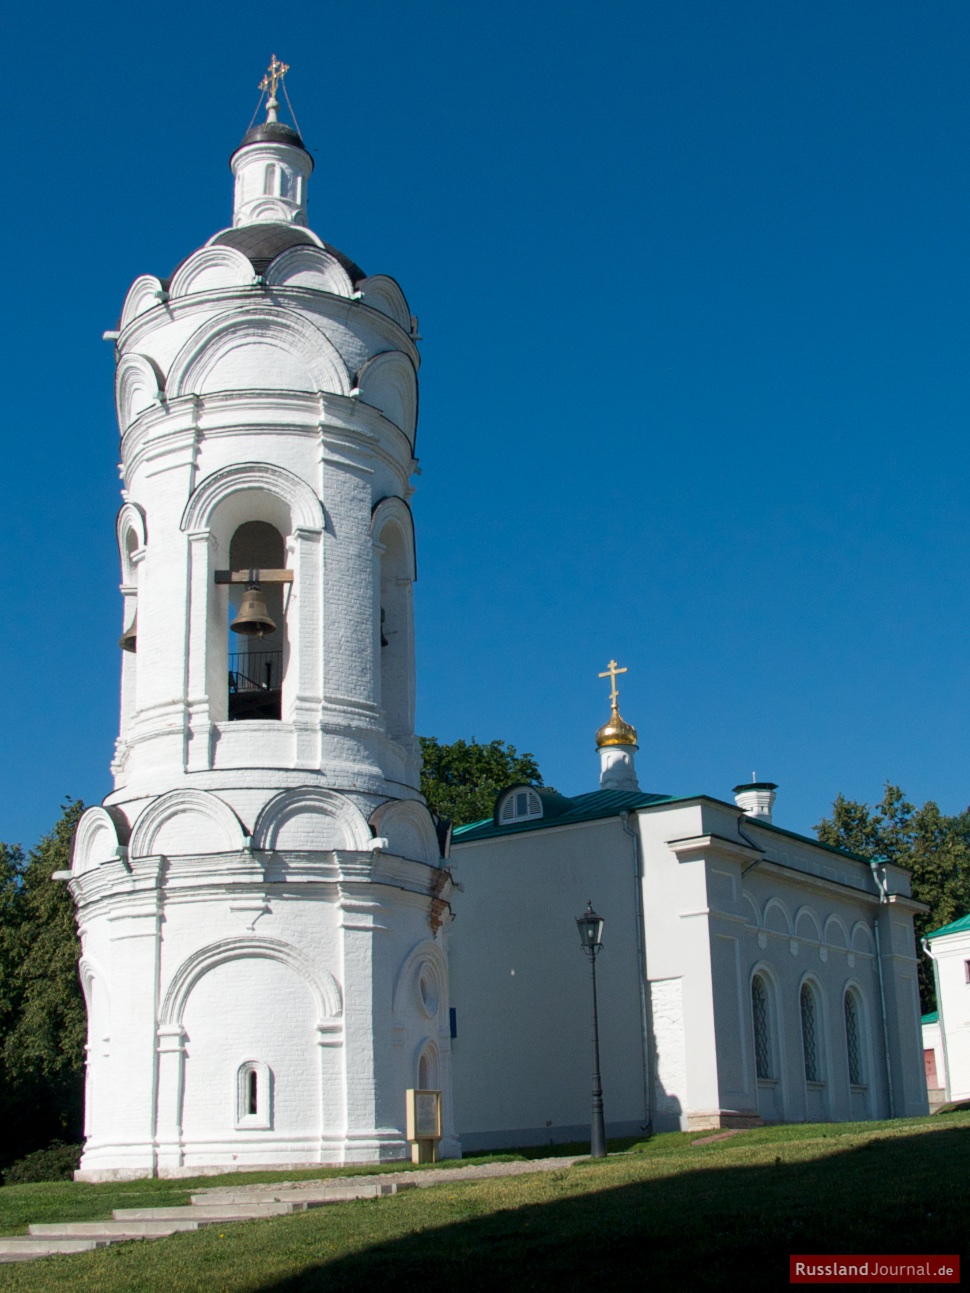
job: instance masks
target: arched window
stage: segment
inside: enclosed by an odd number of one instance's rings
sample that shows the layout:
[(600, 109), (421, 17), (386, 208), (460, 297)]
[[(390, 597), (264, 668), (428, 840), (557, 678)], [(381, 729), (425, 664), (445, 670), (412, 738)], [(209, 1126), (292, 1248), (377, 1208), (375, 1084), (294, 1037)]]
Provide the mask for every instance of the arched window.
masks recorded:
[(751, 989), (752, 1014), (754, 1034), (756, 1072), (758, 1079), (770, 1080), (775, 1076), (773, 1071), (769, 1013), (768, 990), (761, 975), (755, 975), (752, 980)]
[(864, 1085), (865, 1077), (862, 1056), (863, 1054), (859, 1005), (854, 992), (850, 989), (844, 995), (844, 1011), (846, 1046), (849, 1078), (850, 1084), (854, 1086)]
[(239, 1067), (237, 1074), (235, 1127), (240, 1130), (248, 1129), (263, 1130), (272, 1128), (272, 1074), (267, 1064), (256, 1061), (247, 1061)]
[(821, 1082), (821, 1073), (819, 1058), (818, 1015), (815, 993), (809, 984), (804, 983), (800, 993), (800, 1007), (805, 1077), (808, 1082)]
[(503, 825), (542, 816), (542, 806), (540, 798), (534, 791), (526, 789), (517, 789), (508, 795), (501, 806), (499, 823)]
[[(274, 630), (257, 633), (230, 632), (228, 671), (229, 692), (228, 717), (232, 719), (281, 719), (282, 681), (284, 666), (284, 620), (283, 585), (262, 583), (259, 588), (269, 619), (275, 626)], [(283, 569), (286, 563), (283, 537), (274, 526), (264, 521), (247, 521), (238, 527), (232, 536), (229, 559), (231, 570)], [(239, 615), (247, 585), (234, 583), (230, 588), (229, 624), (233, 623)]]

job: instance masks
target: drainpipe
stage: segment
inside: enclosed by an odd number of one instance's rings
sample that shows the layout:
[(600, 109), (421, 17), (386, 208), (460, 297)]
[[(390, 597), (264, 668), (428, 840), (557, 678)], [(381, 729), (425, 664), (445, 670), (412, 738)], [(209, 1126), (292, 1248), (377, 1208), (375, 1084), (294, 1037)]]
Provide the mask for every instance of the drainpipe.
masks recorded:
[[(890, 1117), (896, 1117), (895, 1107), (894, 1088), (890, 1058), (882, 956), (881, 951), (879, 924), (879, 915), (878, 910), (874, 922), (874, 928), (877, 970), (879, 990)], [(884, 865), (888, 860), (880, 855), (870, 860), (870, 866), (875, 884), (879, 893), (879, 907), (888, 903), (888, 883), (886, 879)], [(881, 875), (876, 871), (879, 866), (884, 866)]]
[(652, 1131), (653, 1085), (653, 1067), (650, 1061), (646, 974), (641, 856), (639, 833), (629, 825), (630, 811), (620, 813), (620, 821), (623, 829), (631, 838), (633, 848), (636, 926), (636, 945), (641, 1021), (642, 1067), (644, 1114), (641, 1131)]
[(944, 1023), (944, 1016), (939, 981), (938, 964), (937, 955), (932, 951), (928, 938), (924, 936), (920, 940), (923, 951), (931, 960), (933, 965), (934, 983), (937, 1003), (938, 1019), (943, 1053), (945, 1101), (948, 1103), (952, 1100), (946, 1031)]

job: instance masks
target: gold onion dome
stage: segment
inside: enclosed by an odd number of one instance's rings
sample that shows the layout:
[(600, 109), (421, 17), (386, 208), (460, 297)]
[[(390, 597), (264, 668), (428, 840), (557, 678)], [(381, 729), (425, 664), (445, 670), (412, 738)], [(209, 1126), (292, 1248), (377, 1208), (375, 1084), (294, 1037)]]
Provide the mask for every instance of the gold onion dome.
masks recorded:
[(606, 724), (599, 728), (596, 734), (596, 744), (598, 748), (621, 745), (626, 746), (637, 746), (637, 730), (620, 716), (617, 705), (613, 702), (610, 718)]

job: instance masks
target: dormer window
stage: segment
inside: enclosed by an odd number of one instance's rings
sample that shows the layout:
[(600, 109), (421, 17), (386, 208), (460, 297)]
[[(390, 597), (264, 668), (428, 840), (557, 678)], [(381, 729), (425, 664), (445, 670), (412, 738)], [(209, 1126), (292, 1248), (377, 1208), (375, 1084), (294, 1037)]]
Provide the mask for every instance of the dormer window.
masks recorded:
[(518, 789), (509, 793), (502, 805), (499, 818), (500, 824), (504, 825), (531, 819), (542, 817), (542, 806), (540, 798), (535, 791), (528, 789)]

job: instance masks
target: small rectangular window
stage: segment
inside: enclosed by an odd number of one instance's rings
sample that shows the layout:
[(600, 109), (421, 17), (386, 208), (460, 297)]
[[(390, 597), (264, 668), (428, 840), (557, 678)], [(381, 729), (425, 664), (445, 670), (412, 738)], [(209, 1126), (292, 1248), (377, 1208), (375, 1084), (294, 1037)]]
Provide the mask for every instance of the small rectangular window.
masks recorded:
[(970, 984), (970, 960), (965, 960), (964, 964), (965, 972), (965, 981)]
[(449, 1015), (450, 1037), (453, 1039), (457, 1038), (457, 1011), (456, 1007), (449, 1007)]

